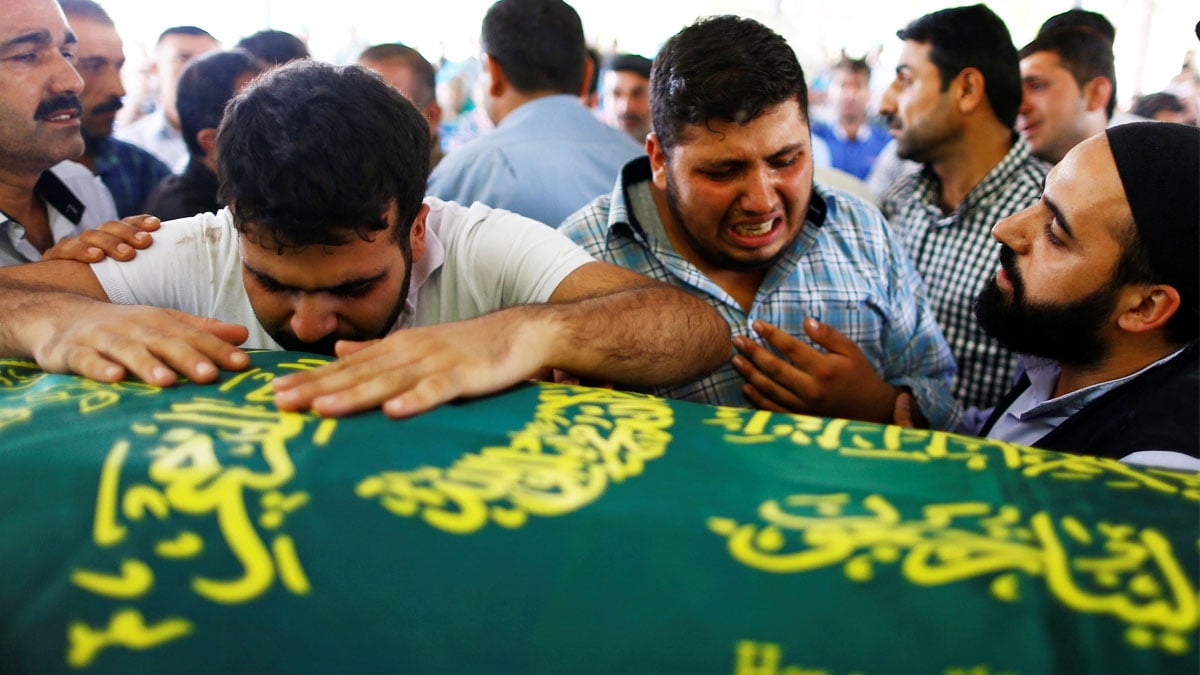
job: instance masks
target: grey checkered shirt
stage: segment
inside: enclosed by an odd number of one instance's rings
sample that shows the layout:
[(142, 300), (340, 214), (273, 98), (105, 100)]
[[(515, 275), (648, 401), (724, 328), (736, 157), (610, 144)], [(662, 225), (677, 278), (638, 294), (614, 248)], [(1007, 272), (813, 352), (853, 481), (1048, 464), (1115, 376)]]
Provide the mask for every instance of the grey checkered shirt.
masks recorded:
[(939, 205), (940, 181), (927, 164), (921, 172), (900, 178), (885, 194), (880, 208), (901, 237), (919, 273), (925, 280), (936, 316), (959, 367), (953, 390), (954, 397), (965, 407), (991, 408), (1013, 384), (1017, 357), (979, 329), (973, 310), (974, 299), (999, 268), (998, 245), (991, 235), (992, 228), (998, 221), (1039, 201), (1049, 166), (1031, 156), (1027, 143), (1018, 137), (1008, 154), (971, 190), (955, 211), (944, 215)]

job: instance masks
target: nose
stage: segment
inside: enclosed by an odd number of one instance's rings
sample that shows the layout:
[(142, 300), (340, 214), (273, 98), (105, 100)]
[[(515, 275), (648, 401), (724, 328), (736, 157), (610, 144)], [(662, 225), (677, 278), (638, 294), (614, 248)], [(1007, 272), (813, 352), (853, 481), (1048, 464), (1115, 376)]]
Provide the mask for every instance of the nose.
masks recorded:
[(1031, 228), (1035, 226), (1038, 221), (1038, 211), (1041, 205), (1034, 205), (1001, 220), (992, 229), (992, 235), (995, 240), (1007, 246), (1019, 254), (1029, 251), (1030, 237)]
[(338, 321), (332, 299), (323, 294), (315, 293), (300, 293), (292, 306), (293, 313), (289, 324), (294, 335), (300, 340), (307, 342), (316, 342), (330, 335), (337, 329)]
[(747, 213), (762, 214), (771, 211), (774, 206), (775, 186), (774, 180), (769, 170), (764, 168), (749, 171), (739, 202), (741, 209)]
[(54, 93), (68, 93), (79, 94), (83, 89), (84, 83), (82, 78), (70, 60), (60, 54), (56, 57), (58, 66), (55, 71), (50, 85), (53, 89)]
[(883, 93), (879, 101), (878, 110), (881, 115), (888, 116), (895, 114), (896, 108), (895, 81)]

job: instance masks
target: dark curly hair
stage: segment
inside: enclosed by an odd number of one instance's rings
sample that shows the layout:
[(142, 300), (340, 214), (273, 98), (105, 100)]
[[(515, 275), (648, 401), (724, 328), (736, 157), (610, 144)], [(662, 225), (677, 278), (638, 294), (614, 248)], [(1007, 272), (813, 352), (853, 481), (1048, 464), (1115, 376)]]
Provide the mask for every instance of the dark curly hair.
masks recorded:
[(394, 203), (399, 215), (391, 235), (407, 251), (411, 226), (422, 204), (429, 167), (430, 139), (427, 121), (410, 101), (372, 72), (357, 66), (338, 67), (310, 60), (297, 60), (264, 74), (231, 101), (218, 132), (217, 157), (222, 197), (231, 205), (237, 229), (261, 244), (276, 246), (279, 250), (316, 245), (340, 246), (356, 236), (368, 241), (388, 226), (384, 216)]
[(745, 124), (756, 118), (769, 108), (787, 101), (796, 100), (807, 118), (807, 87), (802, 69), (793, 51), (784, 38), (757, 21), (730, 15), (703, 18), (678, 32), (663, 45), (653, 62), (651, 73), (651, 107), (653, 129), (664, 149), (668, 150), (679, 143), (684, 126), (704, 124), (711, 120)]

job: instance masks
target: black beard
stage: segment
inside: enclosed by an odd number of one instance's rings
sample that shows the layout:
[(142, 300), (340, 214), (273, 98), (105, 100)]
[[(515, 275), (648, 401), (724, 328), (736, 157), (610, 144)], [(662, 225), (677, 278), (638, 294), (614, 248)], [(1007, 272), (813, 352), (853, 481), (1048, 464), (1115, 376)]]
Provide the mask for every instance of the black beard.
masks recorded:
[(1106, 357), (1109, 348), (1100, 334), (1115, 306), (1117, 297), (1115, 285), (1109, 284), (1082, 298), (1066, 303), (1033, 303), (1026, 301), (1024, 285), (1014, 264), (1015, 255), (1010, 248), (1002, 245), (1000, 259), (1012, 286), (1012, 300), (1006, 299), (993, 277), (976, 299), (974, 313), (982, 329), (1011, 351), (1040, 357), (1078, 368), (1088, 368), (1096, 365)]

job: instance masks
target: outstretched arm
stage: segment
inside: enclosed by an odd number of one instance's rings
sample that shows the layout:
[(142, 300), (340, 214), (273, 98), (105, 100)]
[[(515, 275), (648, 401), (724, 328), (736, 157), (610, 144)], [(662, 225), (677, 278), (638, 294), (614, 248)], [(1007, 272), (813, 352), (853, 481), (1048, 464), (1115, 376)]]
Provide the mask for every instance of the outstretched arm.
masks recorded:
[(285, 409), (311, 408), (322, 414), (338, 416), (380, 406), (391, 417), (409, 417), (461, 396), (478, 396), (498, 391), (521, 381), (543, 368), (556, 368), (581, 377), (594, 378), (630, 386), (651, 386), (685, 381), (712, 370), (731, 355), (728, 325), (707, 303), (684, 292), (607, 263), (593, 262), (580, 267), (560, 283), (547, 304), (512, 307), (470, 320), (399, 331), (383, 339), (367, 343), (340, 342), (337, 348), (339, 362), (311, 371), (275, 380), (276, 404)]
[(34, 359), (44, 369), (51, 372), (72, 372), (102, 381), (118, 381), (129, 373), (151, 384), (166, 386), (174, 383), (178, 372), (200, 383), (216, 379), (218, 368), (241, 370), (249, 364), (248, 357), (234, 346), (246, 340), (246, 328), (172, 310), (111, 304), (89, 265), (77, 261), (55, 260), (0, 269), (0, 328), (0, 354)]

